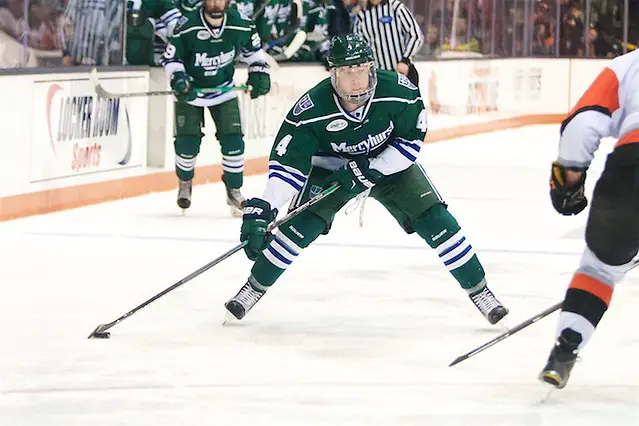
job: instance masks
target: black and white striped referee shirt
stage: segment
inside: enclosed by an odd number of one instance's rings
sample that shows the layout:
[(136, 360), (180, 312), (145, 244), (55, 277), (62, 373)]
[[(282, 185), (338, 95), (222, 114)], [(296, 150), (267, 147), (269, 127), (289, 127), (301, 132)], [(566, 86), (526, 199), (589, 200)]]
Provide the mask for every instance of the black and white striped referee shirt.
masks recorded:
[(411, 59), (422, 47), (424, 38), (421, 29), (406, 6), (398, 0), (383, 0), (379, 5), (373, 6), (369, 0), (368, 7), (357, 15), (354, 28), (355, 32), (364, 37), (371, 47), (378, 67), (387, 70), (395, 70), (396, 65), (403, 59)]

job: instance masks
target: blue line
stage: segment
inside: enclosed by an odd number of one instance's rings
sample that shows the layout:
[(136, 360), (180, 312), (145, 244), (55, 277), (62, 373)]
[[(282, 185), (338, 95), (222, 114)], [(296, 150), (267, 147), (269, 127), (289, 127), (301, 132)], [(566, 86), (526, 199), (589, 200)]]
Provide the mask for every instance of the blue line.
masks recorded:
[(277, 236), (275, 236), (274, 239), (275, 243), (276, 242), (282, 247), (289, 253), (294, 256), (295, 256), (299, 255), (289, 246), (285, 243)]
[(269, 170), (275, 170), (284, 172), (299, 180), (302, 184), (306, 181), (306, 177), (300, 174), (295, 173), (291, 171), (280, 165), (272, 164), (273, 165), (269, 165)]
[(472, 249), (472, 245), (468, 245), (463, 251), (456, 256), (451, 259), (444, 262), (444, 266), (448, 266), (454, 263), (462, 258)]
[(391, 142), (391, 146), (392, 146), (404, 156), (412, 162), (416, 162), (415, 161), (417, 157), (414, 156), (410, 153), (404, 148), (396, 142)]
[(465, 241), (465, 236), (462, 236), (462, 238), (454, 244), (439, 254), (439, 257), (442, 257), (446, 255), (452, 251)]
[(274, 248), (271, 246), (270, 246), (266, 249), (273, 255), (282, 262), (287, 265), (289, 265), (293, 262), (292, 261), (287, 259)]
[[(240, 238), (234, 239), (191, 237), (155, 236), (134, 235), (92, 234), (86, 233), (82, 234), (62, 233), (27, 232), (21, 235), (79, 238), (110, 238), (114, 239), (119, 238), (123, 239), (147, 241), (174, 241), (191, 242), (212, 243), (237, 244)], [(381, 245), (369, 244), (347, 243), (314, 242), (312, 246), (323, 247), (357, 249), (378, 249), (401, 250), (422, 250), (426, 251), (430, 248), (426, 245), (422, 246), (396, 245)], [(488, 248), (482, 249), (475, 248), (475, 252), (501, 254), (540, 255), (581, 256), (583, 252), (550, 251), (542, 250), (510, 249)]]
[(298, 191), (302, 190), (302, 186), (294, 180), (284, 176), (276, 172), (271, 172), (268, 177), (271, 178), (278, 178), (287, 183), (292, 187)]

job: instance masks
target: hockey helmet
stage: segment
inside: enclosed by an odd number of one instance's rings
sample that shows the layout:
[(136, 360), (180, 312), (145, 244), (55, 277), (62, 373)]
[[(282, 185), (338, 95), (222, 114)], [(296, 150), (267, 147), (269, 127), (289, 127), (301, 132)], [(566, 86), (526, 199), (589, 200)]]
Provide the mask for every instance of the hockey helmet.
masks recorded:
[(372, 50), (366, 41), (359, 35), (352, 33), (347, 35), (339, 35), (332, 38), (327, 58), (333, 88), (340, 98), (348, 102), (360, 105), (366, 103), (372, 95), (377, 84), (376, 70)]

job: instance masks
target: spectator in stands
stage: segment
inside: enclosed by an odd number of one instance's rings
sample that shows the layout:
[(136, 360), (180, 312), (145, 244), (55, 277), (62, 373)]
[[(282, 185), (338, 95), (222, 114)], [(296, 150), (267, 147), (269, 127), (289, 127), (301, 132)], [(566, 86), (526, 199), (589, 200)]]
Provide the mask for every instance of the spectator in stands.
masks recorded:
[(466, 16), (459, 16), (456, 21), (455, 32), (456, 37), (454, 44), (452, 40), (448, 40), (444, 43), (443, 50), (446, 51), (469, 52), (481, 52), (481, 47), (479, 39), (468, 33), (468, 22)]
[(440, 51), (440, 43), (439, 28), (433, 25), (428, 27), (425, 38), (424, 46), (421, 53), (428, 56), (434, 56), (439, 55)]
[(52, 19), (52, 12), (49, 4), (42, 4), (40, 0), (30, 0), (29, 4), (28, 27), (29, 25), (28, 42), (29, 46), (37, 49), (48, 50), (52, 50), (60, 47), (60, 43), (57, 35), (56, 24)]
[(535, 27), (535, 31), (533, 35), (532, 46), (531, 50), (533, 55), (544, 56), (549, 56), (552, 52), (553, 44), (553, 40), (549, 33), (548, 29), (548, 25), (542, 22), (538, 22)]
[(605, 57), (612, 58), (616, 56), (620, 53), (618, 46), (615, 46), (602, 35), (596, 25), (591, 25), (589, 32), (589, 41), (590, 45), (589, 50), (589, 55), (597, 57)]
[(584, 30), (583, 13), (579, 1), (577, 0), (572, 3), (568, 11), (564, 16), (562, 21), (561, 44), (560, 54), (566, 56), (582, 56), (583, 54), (584, 43), (583, 38)]
[(4, 32), (17, 40), (21, 40), (27, 29), (26, 22), (24, 18), (24, 0), (6, 0), (6, 3), (2, 4), (0, 2), (0, 31)]

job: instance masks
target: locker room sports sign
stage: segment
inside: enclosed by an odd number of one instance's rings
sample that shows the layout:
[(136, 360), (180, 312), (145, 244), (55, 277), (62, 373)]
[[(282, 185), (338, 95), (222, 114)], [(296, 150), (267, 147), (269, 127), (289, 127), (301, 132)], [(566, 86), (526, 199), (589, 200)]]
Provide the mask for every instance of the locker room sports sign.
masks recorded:
[(133, 119), (146, 123), (146, 113), (135, 116), (136, 108), (146, 108), (143, 104), (136, 105), (136, 100), (106, 99), (97, 97), (89, 80), (80, 80), (34, 82), (34, 90), (33, 123), (40, 123), (32, 132), (30, 171), (30, 181), (37, 181), (61, 178), (84, 174), (114, 170), (122, 168), (142, 166), (144, 162), (144, 138), (138, 138), (136, 143)]

